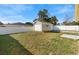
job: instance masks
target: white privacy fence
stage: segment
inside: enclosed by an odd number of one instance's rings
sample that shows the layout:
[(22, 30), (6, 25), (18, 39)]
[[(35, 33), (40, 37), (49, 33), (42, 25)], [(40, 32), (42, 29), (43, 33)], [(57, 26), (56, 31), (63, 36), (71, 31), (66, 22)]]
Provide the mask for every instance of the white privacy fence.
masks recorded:
[(70, 30), (75, 31), (79, 31), (79, 26), (64, 26), (60, 25), (62, 26), (55, 25), (57, 26), (52, 26), (52, 30), (56, 30), (65, 31)]
[(57, 31), (79, 31), (79, 26), (72, 26), (60, 25), (55, 25), (47, 23), (43, 23), (41, 24), (36, 24), (34, 25), (35, 31), (54, 31), (52, 30)]

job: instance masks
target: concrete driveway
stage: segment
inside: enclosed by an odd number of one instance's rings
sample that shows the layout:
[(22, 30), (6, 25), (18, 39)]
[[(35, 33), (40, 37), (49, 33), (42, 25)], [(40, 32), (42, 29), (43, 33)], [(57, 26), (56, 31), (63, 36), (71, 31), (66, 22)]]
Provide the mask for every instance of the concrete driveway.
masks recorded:
[(0, 27), (0, 35), (7, 34), (15, 33), (24, 32), (28, 32), (33, 30), (31, 29), (30, 29), (27, 27), (22, 26), (20, 27)]

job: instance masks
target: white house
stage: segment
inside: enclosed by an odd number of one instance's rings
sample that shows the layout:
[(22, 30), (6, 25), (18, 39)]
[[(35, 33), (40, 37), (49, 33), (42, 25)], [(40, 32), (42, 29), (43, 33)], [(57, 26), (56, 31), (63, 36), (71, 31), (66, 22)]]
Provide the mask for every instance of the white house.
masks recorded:
[(53, 24), (47, 22), (43, 22), (37, 21), (34, 25), (34, 30), (37, 31), (52, 31)]

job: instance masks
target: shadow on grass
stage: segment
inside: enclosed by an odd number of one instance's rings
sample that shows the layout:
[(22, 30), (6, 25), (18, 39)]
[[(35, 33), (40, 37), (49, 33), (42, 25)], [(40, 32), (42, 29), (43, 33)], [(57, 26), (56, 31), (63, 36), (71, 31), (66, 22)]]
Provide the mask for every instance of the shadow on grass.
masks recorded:
[(15, 39), (8, 35), (0, 35), (0, 55), (31, 55), (33, 54), (26, 49)]
[(51, 31), (42, 31), (45, 33), (60, 33), (60, 31), (56, 31), (55, 30)]

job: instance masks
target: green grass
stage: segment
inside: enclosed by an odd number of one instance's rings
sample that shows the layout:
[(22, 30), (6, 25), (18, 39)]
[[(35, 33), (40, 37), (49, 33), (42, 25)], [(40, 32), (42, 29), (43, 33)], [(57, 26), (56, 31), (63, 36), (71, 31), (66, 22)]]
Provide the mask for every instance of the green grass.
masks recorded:
[(0, 55), (16, 55), (20, 54), (18, 55), (23, 54), (32, 54), (27, 50), (15, 39), (8, 35), (0, 35)]
[(50, 55), (48, 54), (57, 55), (67, 55), (78, 54), (78, 48), (77, 48), (79, 45), (78, 46), (77, 41), (79, 44), (79, 40), (74, 40), (65, 38), (61, 38), (60, 35), (62, 35), (62, 33), (58, 33), (48, 32), (28, 32), (26, 33), (22, 33), (7, 35), (0, 35), (0, 54), (3, 55), (19, 55), (28, 54), (43, 55)]
[(9, 35), (16, 40), (22, 45), (25, 46), (23, 47), (27, 49), (33, 54), (38, 54), (42, 55), (40, 54), (44, 55), (48, 54), (47, 55), (49, 54), (58, 55), (65, 55), (78, 54), (76, 53), (77, 51), (77, 46), (76, 45), (77, 41), (75, 40), (65, 38), (61, 38), (60, 35), (63, 33), (59, 33), (47, 32), (30, 32), (26, 33), (22, 33)]

